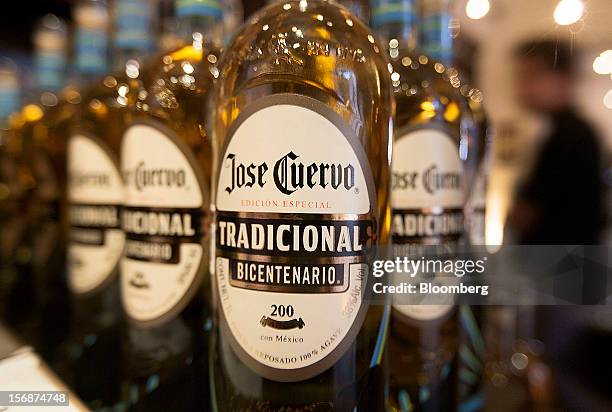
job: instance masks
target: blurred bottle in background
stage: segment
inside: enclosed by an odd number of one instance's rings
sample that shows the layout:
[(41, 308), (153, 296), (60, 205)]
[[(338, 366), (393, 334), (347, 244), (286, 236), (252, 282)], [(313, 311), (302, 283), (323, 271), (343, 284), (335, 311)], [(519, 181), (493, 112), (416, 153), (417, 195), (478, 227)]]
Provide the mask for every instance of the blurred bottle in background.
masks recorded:
[(3, 147), (6, 141), (4, 137), (10, 127), (10, 116), (18, 111), (22, 102), (21, 99), (21, 84), (17, 66), (14, 61), (8, 58), (2, 57), (0, 60), (0, 130), (3, 138), (0, 143)]
[[(472, 143), (471, 146), (479, 149), (475, 175), (471, 185), (468, 189), (468, 197), (465, 208), (465, 223), (467, 235), (467, 240), (474, 248), (475, 254), (484, 253), (486, 242), (486, 205), (489, 173), (491, 164), (491, 149), (493, 132), (487, 120), (483, 102), (482, 92), (464, 83), (459, 89), (461, 93), (466, 99), (471, 110), (472, 118), (467, 120), (468, 137)], [(459, 317), (460, 324), (459, 333), (458, 397), (459, 401), (458, 410), (462, 412), (481, 411), (485, 406), (485, 388), (484, 384), (486, 345), (482, 331), (485, 326), (486, 306), (479, 306), (461, 305)]]
[(65, 256), (66, 222), (65, 218), (66, 152), (66, 139), (75, 102), (70, 89), (65, 89), (67, 69), (67, 46), (68, 40), (66, 24), (54, 15), (46, 15), (36, 28), (33, 37), (35, 47), (34, 66), (37, 87), (39, 91), (37, 99), (24, 105), (20, 118), (16, 123), (15, 132), (20, 143), (24, 164), (29, 167), (33, 183), (27, 210), (29, 225), (28, 235), (23, 247), (30, 250), (29, 269), (20, 277), (7, 302), (10, 309), (8, 323), (19, 332), (26, 342), (33, 345), (42, 351), (53, 345), (66, 328), (67, 310)]
[[(484, 245), (485, 229), (486, 187), (486, 169), (488, 165), (484, 161), (488, 148), (487, 134), (489, 130), (481, 92), (467, 84), (465, 76), (461, 73), (451, 85), (464, 97), (459, 102), (464, 112), (470, 114), (461, 118), (460, 128), (462, 139), (467, 139), (469, 153), (466, 163), (464, 188), (468, 199), (464, 204), (464, 213), (466, 233), (465, 243), (476, 245)], [(458, 401), (457, 409), (461, 412), (481, 411), (485, 405), (483, 381), (485, 348), (482, 332), (484, 322), (485, 308), (461, 304), (459, 312)], [(458, 20), (453, 18), (451, 11), (453, 2), (449, 0), (423, 0), (418, 3), (419, 22), (418, 26), (419, 40), (422, 52), (431, 58), (447, 65), (454, 63), (453, 40), (460, 30)]]
[(131, 410), (146, 411), (153, 409), (192, 411), (208, 409), (208, 332), (211, 326), (211, 301), (209, 263), (209, 209), (212, 142), (209, 134), (208, 118), (212, 115), (211, 94), (219, 71), (217, 67), (223, 38), (222, 27), (223, 7), (220, 1), (179, 0), (175, 2), (176, 32), (171, 35), (180, 40), (180, 46), (157, 55), (139, 68), (140, 91), (129, 99), (125, 120), (126, 127), (121, 146), (121, 164), (126, 186), (126, 198), (122, 214), (123, 228), (126, 234), (126, 251), (121, 263), (121, 288), (123, 305), (129, 321), (124, 330), (122, 347), (125, 361), (121, 383), (125, 399)]
[(476, 147), (482, 148), (479, 152), (478, 167), (474, 181), (469, 190), (468, 201), (466, 205), (466, 225), (469, 237), (469, 244), (483, 246), (487, 245), (486, 240), (486, 211), (489, 175), (492, 167), (492, 149), (494, 134), (494, 130), (488, 121), (484, 106), (482, 91), (465, 84), (466, 88), (461, 87), (461, 92), (466, 97), (472, 113), (473, 123), (469, 134), (471, 139), (477, 140)]
[[(96, 386), (95, 400), (107, 398), (113, 371), (117, 371), (115, 355), (117, 340), (113, 341), (110, 332), (120, 318), (116, 267), (123, 247), (117, 209), (122, 199), (121, 179), (113, 162), (117, 162), (106, 142), (106, 132), (117, 125), (113, 122), (107, 122), (111, 109), (108, 105), (110, 99), (104, 99), (105, 88), (102, 78), (109, 70), (110, 43), (108, 6), (104, 0), (80, 0), (73, 7), (74, 32), (73, 47), (74, 54), (72, 86), (79, 98), (67, 139), (67, 162), (68, 182), (67, 187), (69, 234), (67, 249), (68, 257), (68, 280), (71, 308), (68, 331), (56, 351), (47, 355), (46, 359), (66, 382), (75, 389), (86, 403), (92, 404), (92, 396), (85, 388)], [(91, 370), (100, 371), (92, 375)]]
[(19, 251), (26, 234), (27, 220), (23, 210), (27, 203), (27, 186), (23, 180), (21, 160), (21, 141), (17, 138), (11, 127), (12, 120), (16, 119), (21, 103), (21, 86), (16, 64), (9, 58), (0, 58), (0, 226), (3, 230), (0, 234), (0, 319), (4, 319), (6, 310), (10, 310), (6, 305), (9, 293), (21, 275), (19, 272), (21, 255)]
[(80, 103), (74, 117), (68, 147), (68, 168), (70, 177), (68, 191), (70, 206), (69, 279), (72, 307), (70, 334), (51, 363), (89, 407), (95, 410), (123, 405), (124, 397), (121, 391), (121, 378), (123, 359), (121, 344), (121, 328), (123, 316), (120, 303), (118, 270), (125, 243), (125, 236), (120, 226), (120, 208), (124, 200), (124, 186), (119, 167), (120, 140), (125, 127), (124, 116), (130, 95), (139, 91), (138, 67), (154, 49), (158, 16), (155, 2), (148, 0), (119, 0), (111, 7), (103, 0), (82, 0), (76, 4), (73, 12), (75, 24), (75, 64)]
[(113, 28), (113, 42), (114, 46), (113, 57), (113, 72), (123, 73), (128, 70), (127, 76), (131, 78), (129, 74), (135, 74), (131, 71), (136, 69), (127, 63), (135, 60), (141, 64), (148, 55), (155, 51), (158, 43), (159, 22), (158, 9), (158, 0), (116, 0), (113, 4), (112, 12), (114, 17)]
[(420, 50), (427, 56), (435, 61), (449, 63), (453, 63), (453, 37), (454, 33), (451, 33), (453, 20), (451, 10), (452, 0), (419, 0), (416, 4), (418, 16), (417, 24), (418, 28), (418, 41), (420, 46)]
[[(75, 24), (74, 51), (74, 64), (77, 74), (76, 82), (81, 100), (76, 113), (68, 144), (68, 169), (69, 177), (68, 188), (70, 232), (69, 252), (69, 285), (75, 302), (80, 298), (92, 297), (113, 280), (119, 258), (123, 249), (123, 237), (118, 224), (119, 217), (117, 207), (122, 201), (122, 185), (115, 159), (111, 156), (112, 150), (106, 147), (108, 139), (104, 135), (111, 127), (99, 121), (93, 121), (88, 115), (103, 112), (107, 116), (109, 102), (101, 100), (100, 85), (105, 92), (102, 77), (109, 72), (109, 14), (107, 4), (102, 0), (81, 0), (75, 6), (73, 12)], [(94, 312), (82, 313), (86, 320), (88, 315), (101, 314), (97, 307)], [(115, 101), (113, 106), (120, 106)]]
[[(69, 283), (74, 301), (84, 303), (80, 298), (90, 298), (99, 292), (115, 279), (117, 265), (123, 249), (123, 235), (120, 230), (118, 207), (123, 199), (123, 191), (118, 169), (118, 160), (107, 142), (111, 139), (105, 135), (112, 134), (114, 123), (107, 124), (109, 112), (121, 108), (114, 98), (109, 98), (104, 76), (108, 73), (110, 52), (109, 13), (107, 3), (102, 0), (81, 0), (74, 6), (75, 36), (74, 41), (75, 59), (74, 64), (77, 74), (77, 85), (80, 97), (80, 103), (76, 111), (68, 145), (68, 169), (69, 177), (68, 190), (70, 227), (69, 258)], [(91, 308), (83, 314), (85, 320), (89, 315), (103, 315), (104, 310)]]
[[(401, 250), (418, 252), (426, 245), (440, 245), (452, 249), (465, 242), (465, 205), (482, 149), (477, 138), (469, 138), (471, 132), (477, 132), (468, 100), (458, 91), (463, 81), (453, 66), (453, 44), (448, 1), (374, 0), (372, 4), (372, 23), (387, 48), (393, 69), (391, 75), (397, 107), (393, 160), (392, 207), (393, 244), (405, 246)], [(460, 314), (466, 312), (453, 303), (428, 305), (423, 303), (412, 305), (396, 302), (393, 308), (388, 344), (391, 359), (390, 404), (394, 410), (438, 411), (456, 409), (459, 370)], [(427, 191), (425, 176), (443, 172), (445, 176), (453, 176), (453, 182)], [(476, 372), (483, 367), (475, 364)]]

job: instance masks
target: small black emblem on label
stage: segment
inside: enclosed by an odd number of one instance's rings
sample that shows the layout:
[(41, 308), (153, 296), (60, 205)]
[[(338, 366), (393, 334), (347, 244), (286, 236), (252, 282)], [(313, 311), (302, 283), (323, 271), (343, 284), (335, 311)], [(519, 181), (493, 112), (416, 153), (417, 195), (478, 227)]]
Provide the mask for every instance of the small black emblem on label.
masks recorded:
[(264, 327), (268, 326), (275, 329), (284, 330), (288, 330), (296, 328), (301, 329), (306, 325), (302, 319), (302, 318), (285, 321), (280, 321), (273, 319), (269, 317), (263, 316), (260, 321), (261, 325)]
[(138, 289), (148, 289), (151, 287), (150, 286), (146, 280), (144, 279), (144, 275), (141, 273), (136, 273), (129, 282), (130, 286), (131, 286)]

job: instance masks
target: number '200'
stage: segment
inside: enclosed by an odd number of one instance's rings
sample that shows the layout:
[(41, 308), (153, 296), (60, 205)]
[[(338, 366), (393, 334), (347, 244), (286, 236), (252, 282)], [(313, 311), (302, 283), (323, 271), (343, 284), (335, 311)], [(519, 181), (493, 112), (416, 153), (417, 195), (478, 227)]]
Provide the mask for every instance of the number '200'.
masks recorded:
[(274, 304), (271, 306), (272, 310), (271, 316), (286, 317), (293, 317), (294, 315), (294, 309), (292, 305), (276, 305)]

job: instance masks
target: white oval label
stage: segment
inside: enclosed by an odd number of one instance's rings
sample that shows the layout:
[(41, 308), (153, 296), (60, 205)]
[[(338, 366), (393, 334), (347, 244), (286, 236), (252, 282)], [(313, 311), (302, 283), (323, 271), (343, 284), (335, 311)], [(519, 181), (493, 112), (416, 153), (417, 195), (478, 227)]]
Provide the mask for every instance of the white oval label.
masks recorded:
[(464, 195), (464, 170), (457, 146), (447, 134), (437, 129), (417, 129), (400, 136), (394, 143), (392, 166), (392, 200), (393, 216), (392, 225), (393, 243), (441, 243), (448, 240), (455, 241), (464, 231), (463, 213)]
[[(422, 128), (402, 134), (394, 141), (392, 165), (392, 243), (397, 244), (451, 244), (457, 242), (464, 233), (464, 167), (459, 155), (459, 147), (448, 134), (438, 129), (430, 128)], [(411, 319), (429, 321), (442, 318), (453, 308), (451, 297), (449, 305), (439, 304), (429, 304), (425, 301), (417, 305), (402, 305), (394, 304), (394, 309)]]
[(127, 129), (122, 142), (121, 167), (126, 187), (126, 200), (122, 215), (122, 226), (127, 235), (125, 253), (121, 263), (121, 288), (123, 305), (129, 317), (137, 321), (147, 323), (158, 323), (166, 321), (176, 315), (188, 304), (200, 283), (203, 264), (202, 232), (203, 228), (204, 184), (199, 172), (195, 159), (187, 146), (162, 126), (152, 122), (134, 124)]
[(281, 381), (298, 381), (317, 375), (332, 365), (350, 345), (358, 332), (367, 308), (361, 297), (369, 272), (368, 251), (376, 242), (376, 223), (372, 216), (375, 209), (373, 179), (363, 150), (353, 133), (331, 109), (316, 100), (294, 95), (271, 96), (245, 112), (236, 122), (220, 161), (216, 195), (216, 279), (224, 332), (241, 360), (266, 378)]
[(104, 286), (116, 269), (125, 244), (125, 237), (120, 227), (119, 209), (124, 200), (124, 189), (116, 158), (101, 140), (90, 135), (77, 134), (70, 137), (68, 143), (68, 189), (70, 232), (70, 241), (68, 247), (69, 275), (68, 279), (71, 290), (78, 294), (90, 293)]

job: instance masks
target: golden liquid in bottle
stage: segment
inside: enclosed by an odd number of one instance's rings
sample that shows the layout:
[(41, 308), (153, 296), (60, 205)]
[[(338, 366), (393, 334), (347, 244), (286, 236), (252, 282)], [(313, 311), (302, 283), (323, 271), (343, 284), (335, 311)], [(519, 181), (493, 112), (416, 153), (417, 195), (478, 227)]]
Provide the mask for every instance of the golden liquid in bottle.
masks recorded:
[[(444, 2), (421, 2), (397, 0), (393, 2), (395, 14), (373, 1), (374, 24), (385, 41), (393, 69), (391, 75), (393, 90), (397, 106), (396, 129), (394, 140), (392, 192), (392, 242), (398, 255), (418, 259), (427, 254), (430, 258), (451, 259), (456, 248), (464, 242), (464, 208), (478, 154), (471, 128), (474, 123), (467, 101), (460, 91), (461, 83), (457, 70), (420, 52), (416, 46), (424, 47), (443, 56), (449, 52), (448, 14), (442, 7)], [(458, 307), (451, 298), (446, 302), (436, 301), (429, 305), (402, 297), (394, 301), (388, 341), (390, 364), (389, 406), (392, 411), (425, 411), (454, 410), (456, 403), (459, 322)], [(421, 282), (444, 282), (440, 274), (422, 271), (414, 277)], [(436, 256), (434, 246), (444, 251), (444, 256)], [(417, 37), (427, 41), (417, 45)]]
[[(167, 214), (173, 217), (188, 215), (190, 224), (185, 223), (185, 228), (194, 231), (187, 239), (176, 235), (159, 238), (135, 233), (136, 228), (124, 213), (124, 228), (127, 238), (127, 246), (122, 275), (123, 303), (127, 310), (129, 321), (124, 334), (124, 355), (126, 362), (122, 385), (127, 400), (134, 393), (138, 393), (136, 407), (146, 411), (149, 407), (197, 409), (208, 402), (206, 368), (208, 346), (206, 330), (210, 327), (211, 302), (209, 264), (210, 194), (209, 190), (212, 162), (212, 145), (208, 125), (211, 109), (211, 93), (219, 72), (217, 65), (221, 50), (210, 43), (210, 39), (194, 31), (193, 42), (153, 57), (135, 71), (129, 82), (128, 109), (125, 118), (126, 129), (123, 135), (122, 166), (127, 189), (126, 210), (132, 216), (139, 212)], [(155, 274), (170, 271), (169, 289), (189, 281), (188, 287), (175, 294), (173, 304), (165, 306), (160, 302), (151, 306), (158, 316), (140, 317), (144, 312), (137, 305), (134, 313), (133, 299), (139, 297), (141, 282), (159, 282)], [(190, 248), (202, 254), (194, 260), (192, 252), (179, 251), (176, 262), (141, 258), (151, 264), (150, 269), (133, 269), (137, 258), (130, 250), (130, 242), (143, 242), (150, 245), (165, 243), (178, 245), (189, 244)], [(186, 204), (181, 192), (164, 192), (164, 185), (183, 184), (166, 175), (142, 174), (136, 170), (140, 165), (140, 170), (173, 170), (196, 177), (180, 187), (200, 199), (198, 205)], [(144, 143), (136, 148), (128, 142), (137, 129)], [(158, 156), (161, 140), (172, 153), (166, 160)], [(155, 392), (150, 393), (151, 378), (158, 382)], [(133, 196), (142, 189), (148, 199)], [(148, 202), (166, 202), (160, 207), (154, 207)], [(161, 184), (157, 178), (168, 179)], [(181, 160), (177, 163), (177, 152)]]
[[(119, 168), (119, 145), (124, 127), (123, 114), (126, 109), (126, 103), (123, 99), (125, 74), (116, 73), (91, 80), (74, 91), (77, 104), (67, 136), (67, 168), (68, 178), (67, 193), (69, 234), (67, 248), (68, 270), (67, 277), (71, 310), (69, 334), (63, 341), (56, 356), (49, 360), (54, 369), (79, 395), (86, 404), (93, 408), (116, 404), (119, 398), (119, 386), (117, 382), (121, 361), (118, 337), (122, 315), (119, 299), (118, 266), (124, 243), (119, 221), (123, 186)], [(100, 369), (104, 363), (103, 372), (91, 375), (90, 368)]]
[(67, 316), (65, 272), (65, 250), (67, 231), (66, 208), (66, 149), (67, 137), (75, 107), (71, 90), (67, 88), (61, 95), (43, 93), (40, 104), (29, 104), (24, 107), (13, 131), (15, 135), (9, 146), (19, 160), (19, 178), (28, 194), (21, 212), (27, 219), (27, 231), (20, 246), (21, 273), (12, 310), (15, 316), (9, 323), (18, 330), (24, 340), (35, 347), (45, 356), (49, 356), (57, 346), (65, 330)]
[(3, 273), (3, 277), (0, 283), (0, 293), (2, 304), (0, 308), (0, 315), (6, 323), (17, 326), (20, 322), (20, 310), (24, 307), (17, 302), (21, 300), (19, 286), (30, 276), (31, 246), (28, 241), (28, 219), (26, 214), (29, 198), (34, 185), (34, 179), (25, 158), (21, 130), (26, 124), (21, 112), (12, 113), (6, 124), (6, 129), (2, 130), (2, 145), (0, 149), (0, 218), (4, 229), (0, 239), (1, 246), (0, 259)]
[[(395, 360), (390, 366), (390, 402), (392, 410), (402, 410), (408, 406), (418, 411), (452, 410), (455, 400), (457, 342), (457, 309), (453, 306), (443, 306), (429, 307), (421, 305), (417, 307), (401, 306), (394, 307), (389, 336), (389, 356)], [(462, 97), (452, 86), (450, 78), (443, 74), (447, 69), (442, 65), (395, 43), (392, 54), (394, 90), (397, 104), (396, 139), (407, 138), (403, 135), (414, 130), (440, 129), (453, 140), (458, 151), (462, 144), (461, 135)], [(421, 233), (410, 238), (396, 228), (393, 235), (393, 244), (456, 244), (461, 237), (462, 227), (448, 235), (425, 235)], [(399, 169), (410, 168), (409, 159), (394, 158), (394, 162)], [(463, 211), (460, 202), (454, 213), (462, 219)], [(398, 191), (401, 185), (398, 173), (394, 178), (394, 184)], [(440, 315), (430, 321), (428, 311), (435, 311)], [(394, 224), (403, 215), (394, 214)], [(422, 214), (428, 214), (424, 208)], [(435, 164), (435, 156), (431, 161)]]
[[(110, 232), (118, 230), (119, 211), (123, 190), (119, 169), (119, 152), (122, 133), (125, 127), (124, 116), (127, 105), (125, 76), (113, 74), (96, 80), (79, 93), (80, 102), (70, 134), (69, 151), (70, 155), (69, 162), (70, 184), (68, 193), (71, 209), (71, 243), (69, 249), (69, 276), (72, 291), (78, 299), (88, 299), (102, 291), (111, 283), (117, 294), (117, 277), (119, 258), (123, 249), (123, 236)], [(79, 218), (82, 208), (93, 208), (92, 213), (114, 216), (115, 223), (111, 224), (110, 220), (104, 224), (83, 222)], [(98, 233), (103, 243), (87, 245), (87, 238)], [(93, 192), (95, 201), (82, 200), (81, 189)], [(99, 246), (92, 256), (88, 250), (79, 249), (82, 243), (90, 247)], [(85, 283), (74, 278), (80, 276), (86, 279)], [(102, 260), (99, 254), (100, 250), (105, 250)], [(92, 150), (96, 157), (87, 157)]]

